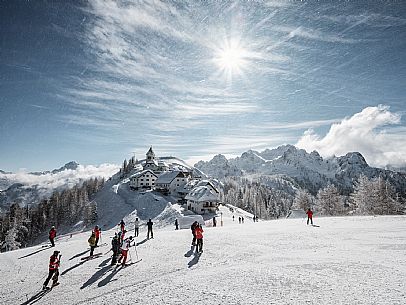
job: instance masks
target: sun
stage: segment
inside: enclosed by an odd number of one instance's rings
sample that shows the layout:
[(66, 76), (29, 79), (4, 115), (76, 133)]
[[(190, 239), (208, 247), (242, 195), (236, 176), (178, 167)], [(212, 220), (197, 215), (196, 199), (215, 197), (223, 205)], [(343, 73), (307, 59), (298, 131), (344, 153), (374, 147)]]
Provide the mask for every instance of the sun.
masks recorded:
[(221, 47), (215, 49), (213, 61), (215, 62), (218, 68), (219, 72), (229, 80), (234, 76), (243, 74), (245, 69), (248, 67), (248, 62), (249, 52), (238, 43), (232, 40), (230, 41), (225, 41)]

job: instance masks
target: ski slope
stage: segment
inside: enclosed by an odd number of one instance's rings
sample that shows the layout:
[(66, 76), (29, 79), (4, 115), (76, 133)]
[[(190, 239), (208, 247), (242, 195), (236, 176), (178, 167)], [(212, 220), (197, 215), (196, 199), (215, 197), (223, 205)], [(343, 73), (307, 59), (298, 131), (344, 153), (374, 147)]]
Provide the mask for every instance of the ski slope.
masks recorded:
[[(254, 223), (246, 217), (244, 225), (230, 219), (230, 213), (223, 213), (224, 227), (204, 227), (204, 251), (199, 257), (192, 253), (190, 245), (191, 235), (190, 230), (175, 231), (171, 226), (154, 231), (155, 239), (145, 240), (146, 229), (142, 228), (138, 241), (137, 252), (142, 261), (124, 268), (109, 267), (110, 256), (105, 254), (93, 260), (85, 261), (79, 259), (86, 255), (88, 234), (84, 233), (65, 238), (58, 242), (56, 247), (62, 254), (60, 285), (39, 299), (31, 299), (40, 290), (47, 272), (49, 257), (54, 249), (35, 247), (0, 254), (0, 304), (222, 304), (406, 304), (406, 216), (314, 218), (318, 227), (306, 226), (303, 219), (284, 219)], [(109, 243), (113, 230), (103, 232), (103, 243)], [(108, 252), (109, 245), (96, 248), (96, 252)], [(134, 247), (131, 251), (132, 260), (137, 260)]]

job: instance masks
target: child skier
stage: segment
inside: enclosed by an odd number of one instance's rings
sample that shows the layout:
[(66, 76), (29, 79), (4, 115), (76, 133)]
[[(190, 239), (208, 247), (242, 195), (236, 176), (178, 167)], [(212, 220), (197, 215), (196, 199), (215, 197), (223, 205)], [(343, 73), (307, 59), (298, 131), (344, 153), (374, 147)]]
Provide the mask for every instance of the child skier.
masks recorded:
[(88, 240), (88, 241), (90, 248), (90, 256), (93, 256), (93, 253), (96, 246), (96, 237), (94, 232), (92, 232), (91, 236)]
[(196, 253), (201, 252), (203, 252), (203, 232), (204, 232), (201, 225), (199, 224), (198, 224), (195, 230), (196, 239), (197, 239)]
[(94, 229), (95, 239), (96, 237), (95, 243), (95, 247), (98, 247), (98, 243), (101, 233), (101, 231), (99, 227), (98, 226), (97, 224)]
[(313, 213), (311, 209), (309, 207), (306, 213), (308, 217), (307, 220), (307, 226), (309, 223), (309, 219), (311, 223), (312, 226), (313, 224), (312, 218), (313, 214)]
[(123, 258), (122, 266), (125, 266), (129, 249), (131, 246), (131, 242), (133, 241), (133, 237), (131, 235), (130, 237), (124, 240), (122, 245), (121, 246), (121, 255), (118, 261), (119, 264)]
[(57, 231), (56, 230), (54, 226), (52, 226), (49, 232), (49, 239), (51, 243), (51, 246), (54, 247), (55, 247), (54, 239), (55, 239)]
[(60, 252), (58, 251), (54, 251), (53, 255), (50, 257), (49, 268), (49, 272), (48, 276), (43, 285), (43, 288), (44, 290), (48, 288), (47, 286), (51, 278), (53, 279), (53, 282), (52, 287), (53, 287), (59, 284), (58, 281), (59, 272), (58, 269), (59, 268), (61, 255), (59, 255)]
[(135, 237), (138, 237), (139, 233), (139, 220), (137, 217), (134, 223), (135, 231)]

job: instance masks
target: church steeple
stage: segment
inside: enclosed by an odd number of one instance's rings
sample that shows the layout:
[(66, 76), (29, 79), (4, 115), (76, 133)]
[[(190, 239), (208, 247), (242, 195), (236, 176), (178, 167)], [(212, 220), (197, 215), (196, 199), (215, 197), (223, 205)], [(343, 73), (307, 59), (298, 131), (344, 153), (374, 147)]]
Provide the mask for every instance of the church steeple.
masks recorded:
[(155, 154), (152, 149), (152, 145), (146, 154), (146, 158), (147, 162), (150, 161), (156, 160), (155, 159)]

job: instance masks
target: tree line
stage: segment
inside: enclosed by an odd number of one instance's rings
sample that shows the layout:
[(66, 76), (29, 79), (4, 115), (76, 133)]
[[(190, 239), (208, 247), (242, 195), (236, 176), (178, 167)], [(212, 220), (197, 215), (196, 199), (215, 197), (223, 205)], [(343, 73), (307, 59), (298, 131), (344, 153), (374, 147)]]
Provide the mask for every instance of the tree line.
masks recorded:
[(72, 188), (61, 191), (54, 191), (50, 197), (42, 200), (35, 206), (20, 207), (19, 203), (14, 203), (10, 206), (9, 211), (0, 216), (0, 230), (1, 252), (5, 251), (17, 249), (28, 245), (44, 232), (47, 232), (51, 226), (60, 227), (65, 225), (70, 226), (74, 225), (81, 221), (84, 227), (97, 221), (97, 203), (91, 200), (94, 194), (104, 186), (105, 179), (92, 178), (76, 185)]
[(239, 177), (228, 177), (224, 179), (224, 187), (223, 202), (234, 205), (246, 210), (263, 219), (272, 219), (286, 216), (291, 209), (299, 209), (306, 210), (310, 208), (318, 214), (327, 216), (348, 215), (388, 215), (405, 214), (406, 210), (405, 199), (400, 196), (390, 182), (381, 177), (371, 178), (361, 175), (358, 180), (354, 182), (353, 191), (348, 195), (343, 195), (335, 185), (330, 184), (325, 187), (318, 190), (316, 195), (313, 195), (305, 189), (299, 187), (292, 193), (292, 186), (284, 185), (281, 180), (272, 186), (261, 183), (260, 179), (256, 180), (251, 180)]

